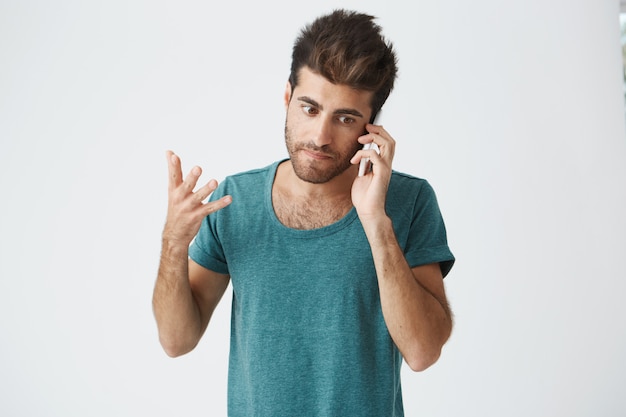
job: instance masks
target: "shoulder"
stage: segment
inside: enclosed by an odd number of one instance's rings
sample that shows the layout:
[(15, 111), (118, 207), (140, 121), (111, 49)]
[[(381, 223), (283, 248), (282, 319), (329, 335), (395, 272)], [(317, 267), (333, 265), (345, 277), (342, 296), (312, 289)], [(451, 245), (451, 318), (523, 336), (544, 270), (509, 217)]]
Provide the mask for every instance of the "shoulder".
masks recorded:
[(438, 210), (438, 205), (435, 193), (430, 183), (425, 179), (408, 174), (394, 171), (390, 181), (386, 205), (388, 214), (393, 218), (399, 216), (407, 218), (412, 218), (419, 212), (434, 210)]
[(252, 169), (227, 176), (226, 180), (230, 181), (239, 182), (252, 181), (272, 175), (281, 161), (275, 161), (269, 165), (259, 168)]
[(269, 165), (261, 168), (252, 169), (227, 176), (222, 182), (221, 187), (229, 192), (235, 190), (261, 186), (269, 181), (272, 181), (276, 168), (281, 161), (277, 161)]
[(425, 179), (414, 176), (403, 172), (393, 171), (392, 174), (389, 186), (389, 197), (405, 199), (416, 199), (420, 194), (423, 199), (434, 195), (434, 191), (429, 182)]

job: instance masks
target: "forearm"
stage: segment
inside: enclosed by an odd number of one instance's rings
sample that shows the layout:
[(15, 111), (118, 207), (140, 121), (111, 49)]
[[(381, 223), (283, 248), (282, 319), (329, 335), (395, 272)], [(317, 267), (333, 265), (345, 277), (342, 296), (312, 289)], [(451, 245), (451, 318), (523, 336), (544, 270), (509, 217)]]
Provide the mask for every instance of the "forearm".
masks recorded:
[(160, 341), (165, 351), (171, 356), (178, 356), (188, 352), (193, 349), (200, 339), (203, 329), (201, 316), (199, 308), (190, 285), (188, 267), (188, 247), (184, 245), (174, 244), (164, 238), (159, 269), (153, 295), (153, 308), (158, 328)]
[[(386, 216), (363, 223), (371, 247), (377, 274), (383, 315), (391, 336), (411, 368), (415, 370), (424, 370), (438, 359), (443, 345), (449, 337), (452, 326), (451, 314), (444, 294), (436, 295), (420, 283), (408, 264), (398, 243), (391, 220)], [(426, 267), (425, 272), (440, 274), (438, 265)]]

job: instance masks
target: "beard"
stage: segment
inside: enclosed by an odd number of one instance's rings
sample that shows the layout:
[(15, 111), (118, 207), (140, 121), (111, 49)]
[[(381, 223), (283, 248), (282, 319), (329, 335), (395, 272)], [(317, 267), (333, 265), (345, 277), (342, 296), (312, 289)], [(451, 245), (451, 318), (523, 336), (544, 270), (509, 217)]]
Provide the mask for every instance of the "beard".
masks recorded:
[[(331, 149), (328, 145), (318, 146), (312, 142), (306, 143), (300, 143), (289, 128), (287, 121), (285, 124), (285, 141), (288, 153), (295, 173), (301, 180), (315, 184), (321, 184), (329, 181), (343, 173), (353, 165), (349, 161), (355, 153), (360, 149), (361, 146), (355, 139), (354, 146), (344, 152)], [(328, 156), (328, 159), (320, 161), (312, 160), (303, 156), (301, 151), (305, 150), (320, 153)]]

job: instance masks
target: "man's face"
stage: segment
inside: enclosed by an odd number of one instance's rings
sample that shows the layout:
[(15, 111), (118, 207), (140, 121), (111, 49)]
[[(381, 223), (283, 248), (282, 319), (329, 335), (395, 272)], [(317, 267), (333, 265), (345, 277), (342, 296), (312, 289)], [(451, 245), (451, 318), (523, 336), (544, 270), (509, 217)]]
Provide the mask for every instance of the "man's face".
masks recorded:
[(287, 112), (285, 131), (286, 146), (296, 175), (302, 180), (313, 183), (325, 183), (346, 171), (351, 166), (350, 159), (362, 146), (357, 140), (364, 132), (371, 113), (370, 105), (373, 92), (357, 90), (347, 86), (333, 84), (323, 77), (305, 67), (300, 71), (298, 84), (292, 93), (289, 83), (285, 93), (285, 101)]

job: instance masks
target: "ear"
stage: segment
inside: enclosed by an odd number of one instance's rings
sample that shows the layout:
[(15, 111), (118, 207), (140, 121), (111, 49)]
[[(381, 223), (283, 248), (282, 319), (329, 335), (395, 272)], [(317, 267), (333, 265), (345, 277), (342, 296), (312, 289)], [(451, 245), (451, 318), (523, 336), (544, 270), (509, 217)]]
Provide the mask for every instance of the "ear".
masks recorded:
[(284, 99), (285, 109), (287, 109), (289, 105), (291, 99), (292, 93), (292, 89), (290, 81), (287, 81), (284, 95)]

